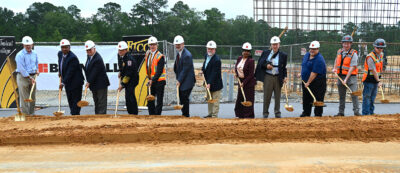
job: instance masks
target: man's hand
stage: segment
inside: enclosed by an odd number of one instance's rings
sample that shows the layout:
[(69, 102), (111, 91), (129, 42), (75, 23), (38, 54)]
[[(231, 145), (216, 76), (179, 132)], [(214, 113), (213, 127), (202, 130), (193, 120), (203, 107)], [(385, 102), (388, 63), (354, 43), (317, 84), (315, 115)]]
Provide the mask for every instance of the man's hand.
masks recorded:
[(32, 83), (32, 85), (36, 83), (36, 82), (35, 78), (33, 78), (31, 77), (30, 79)]
[(149, 80), (148, 82), (148, 86), (151, 86), (152, 84), (152, 80)]
[(121, 85), (118, 87), (118, 91), (120, 92), (123, 88)]
[(268, 70), (272, 70), (273, 68), (274, 67), (270, 64), (267, 64), (267, 68)]
[(288, 79), (286, 76), (283, 81), (283, 83), (285, 83), (289, 80)]
[(88, 83), (86, 83), (86, 88), (89, 88), (90, 84)]
[(298, 73), (297, 76), (299, 79), (301, 77), (301, 73)]
[(36, 72), (37, 77), (38, 75), (39, 77), (39, 73), (40, 74), (38, 70)]
[(210, 84), (207, 84), (206, 88), (210, 89)]
[(381, 87), (383, 85), (381, 81), (378, 83), (378, 87)]
[(337, 69), (335, 68), (333, 68), (332, 71), (333, 73), (337, 73)]
[(64, 85), (64, 84), (61, 83), (59, 86), (59, 89), (62, 90)]
[(348, 79), (346, 78), (347, 79), (343, 80), (342, 84), (345, 85), (347, 84)]
[(305, 87), (308, 88), (310, 84), (308, 81), (306, 84), (305, 82)]
[(177, 87), (180, 87), (180, 83), (179, 80), (176, 84)]

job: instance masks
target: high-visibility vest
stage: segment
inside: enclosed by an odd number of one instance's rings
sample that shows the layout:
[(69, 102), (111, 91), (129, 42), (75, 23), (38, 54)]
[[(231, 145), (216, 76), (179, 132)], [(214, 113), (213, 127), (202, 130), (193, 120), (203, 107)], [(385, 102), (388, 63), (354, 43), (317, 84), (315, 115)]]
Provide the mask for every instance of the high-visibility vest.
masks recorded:
[[(157, 71), (157, 68), (159, 60), (164, 56), (161, 52), (157, 51), (154, 56), (155, 57), (151, 57), (152, 54), (149, 50), (146, 54), (145, 59), (146, 64), (145, 67), (147, 68), (145, 68), (147, 75), (150, 81), (153, 78)], [(161, 75), (158, 79), (157, 81), (165, 81), (166, 79), (166, 71), (164, 67)], [(150, 68), (148, 67), (149, 63), (150, 60)]]
[[(342, 55), (344, 51), (343, 49), (339, 49), (337, 53), (336, 64), (337, 74), (342, 75), (347, 75), (350, 68), (351, 60), (354, 54), (357, 54), (357, 51), (353, 49), (350, 49), (348, 53), (346, 53), (345, 57), (342, 57)], [(358, 69), (356, 66), (355, 68), (352, 72), (351, 75), (357, 75), (358, 73)]]
[(361, 80), (364, 82), (368, 82), (377, 83), (376, 79), (375, 79), (373, 74), (371, 70), (369, 70), (368, 64), (367, 62), (368, 58), (372, 58), (375, 64), (377, 75), (378, 73), (379, 78), (381, 77), (381, 73), (383, 68), (383, 53), (381, 53), (379, 57), (377, 56), (376, 56), (375, 52), (371, 52), (366, 58), (365, 60), (364, 67), (363, 79)]

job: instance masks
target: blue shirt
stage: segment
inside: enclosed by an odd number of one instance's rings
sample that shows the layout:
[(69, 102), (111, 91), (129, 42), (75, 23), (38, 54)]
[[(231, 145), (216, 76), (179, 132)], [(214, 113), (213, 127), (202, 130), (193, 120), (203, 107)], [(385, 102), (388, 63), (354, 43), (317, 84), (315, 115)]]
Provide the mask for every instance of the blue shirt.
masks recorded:
[(28, 74), (36, 73), (38, 69), (38, 58), (36, 53), (33, 49), (30, 54), (24, 49), (23, 49), (16, 55), (15, 62), (16, 60), (17, 67), (16, 72), (19, 72), (23, 77), (27, 77), (30, 75)]
[[(266, 71), (267, 73), (275, 75), (279, 74), (279, 68), (278, 70), (279, 60), (279, 52), (276, 57), (273, 59), (272, 64), (274, 66), (272, 70), (268, 70), (268, 68)], [(265, 60), (270, 61), (271, 61), (271, 59), (274, 53), (272, 49), (271, 51), (267, 59)]]
[(302, 63), (301, 76), (303, 81), (307, 82), (310, 76), (311, 72), (317, 73), (318, 74), (316, 78), (317, 79), (326, 78), (326, 64), (324, 59), (322, 55), (319, 53), (312, 59), (310, 61), (310, 54), (309, 52), (304, 55)]
[(212, 57), (212, 56), (207, 55), (207, 58), (205, 64), (205, 68), (207, 68), (207, 66)]

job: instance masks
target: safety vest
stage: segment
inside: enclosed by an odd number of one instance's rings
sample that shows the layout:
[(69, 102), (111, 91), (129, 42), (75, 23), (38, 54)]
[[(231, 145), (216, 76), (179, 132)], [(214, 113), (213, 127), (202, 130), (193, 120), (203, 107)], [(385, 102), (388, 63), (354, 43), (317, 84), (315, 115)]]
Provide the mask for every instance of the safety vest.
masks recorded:
[[(351, 50), (347, 53), (346, 53), (345, 57), (342, 57), (342, 55), (344, 51), (343, 49), (339, 49), (337, 53), (336, 64), (337, 74), (342, 75), (347, 75), (350, 68), (351, 60), (354, 54), (357, 54), (357, 51), (353, 49), (349, 49)], [(351, 74), (352, 75), (354, 76), (358, 74), (358, 69), (359, 68), (355, 67)]]
[[(147, 61), (151, 61), (151, 53), (149, 50), (146, 54), (145, 59), (146, 64), (145, 67), (147, 68), (145, 68), (147, 75), (150, 80), (153, 78), (157, 71), (157, 68), (159, 60), (164, 56), (161, 52), (157, 51), (154, 56), (152, 60), (152, 62), (150, 62), (150, 69), (148, 66), (149, 62)], [(158, 79), (157, 81), (165, 81), (166, 79), (166, 72), (164, 67), (161, 75)]]
[(375, 53), (376, 52), (371, 52), (366, 58), (365, 60), (364, 67), (363, 79), (361, 80), (364, 82), (368, 82), (377, 83), (376, 79), (375, 79), (373, 74), (371, 70), (369, 70), (368, 64), (367, 62), (368, 58), (372, 58), (375, 64), (377, 73), (380, 79), (381, 75), (381, 74), (383, 67), (383, 52), (378, 58)]

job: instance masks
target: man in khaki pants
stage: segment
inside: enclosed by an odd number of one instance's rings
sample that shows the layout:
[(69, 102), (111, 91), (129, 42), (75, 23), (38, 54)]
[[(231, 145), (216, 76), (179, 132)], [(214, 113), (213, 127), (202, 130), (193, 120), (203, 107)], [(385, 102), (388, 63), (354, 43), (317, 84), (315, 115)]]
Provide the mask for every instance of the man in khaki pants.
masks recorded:
[(35, 100), (36, 86), (32, 93), (32, 98), (33, 102), (25, 102), (24, 100), (29, 98), (30, 96), (31, 89), (33, 85), (36, 81), (35, 76), (39, 74), (38, 69), (38, 58), (36, 53), (33, 49), (33, 41), (31, 37), (27, 36), (22, 38), (22, 43), (24, 47), (16, 56), (15, 61), (16, 59), (17, 70), (16, 68), (17, 76), (17, 82), (19, 94), (20, 102), (21, 109), (23, 114), (30, 115), (34, 114)]
[[(223, 87), (221, 75), (221, 61), (219, 57), (216, 53), (217, 44), (213, 41), (209, 41), (206, 46), (207, 48), (207, 53), (205, 56), (205, 60), (203, 64), (202, 70), (206, 81), (207, 83), (206, 88), (210, 90), (211, 95), (212, 99), (217, 101), (214, 103), (208, 103), (208, 115), (204, 118), (216, 118), (218, 115), (219, 109), (219, 105), (221, 93), (221, 90)], [(207, 94), (207, 100), (209, 100), (210, 99), (208, 93)]]

